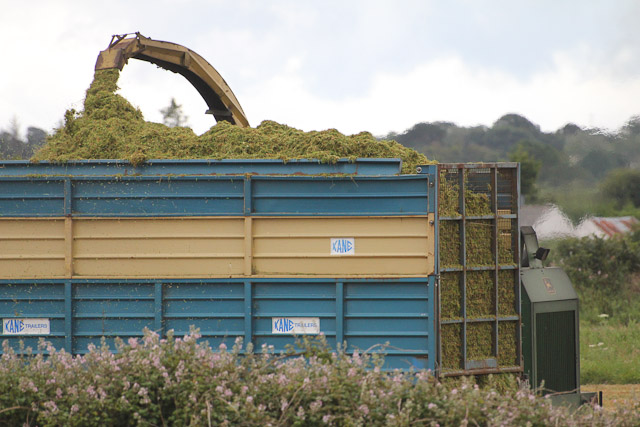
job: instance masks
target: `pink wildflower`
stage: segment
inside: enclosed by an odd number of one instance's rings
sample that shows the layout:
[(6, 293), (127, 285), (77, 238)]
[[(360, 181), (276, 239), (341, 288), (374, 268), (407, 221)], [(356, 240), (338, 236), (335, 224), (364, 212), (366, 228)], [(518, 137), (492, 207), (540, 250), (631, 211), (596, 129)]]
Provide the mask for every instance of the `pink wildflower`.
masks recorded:
[(96, 393), (94, 388), (93, 386), (89, 386), (87, 389), (87, 393), (90, 394), (88, 395), (94, 398), (96, 397)]
[(305, 419), (305, 412), (301, 405), (300, 405), (296, 414), (297, 417), (300, 418)]
[(44, 403), (44, 407), (53, 413), (54, 413), (58, 411), (57, 405), (53, 401), (49, 401)]
[(321, 408), (323, 404), (322, 400), (318, 399), (317, 399), (309, 405), (312, 412), (316, 412), (317, 411)]

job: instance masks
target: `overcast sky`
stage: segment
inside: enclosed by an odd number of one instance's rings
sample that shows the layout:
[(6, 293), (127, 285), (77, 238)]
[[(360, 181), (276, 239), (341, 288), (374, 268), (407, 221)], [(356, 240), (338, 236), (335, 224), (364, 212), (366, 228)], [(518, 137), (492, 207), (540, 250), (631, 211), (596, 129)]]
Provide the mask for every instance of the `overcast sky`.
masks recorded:
[[(266, 118), (306, 130), (334, 128), (349, 134), (365, 130), (381, 136), (391, 131), (402, 132), (417, 122), (448, 121), (464, 126), (489, 125), (506, 113), (520, 113), (546, 131), (555, 131), (570, 121), (584, 127), (616, 129), (640, 111), (640, 2), (633, 0), (428, 1), (326, 1), (195, 1), (74, 1), (0, 0), (0, 35), (3, 43), (0, 76), (0, 128), (7, 129), (15, 118), (23, 130), (29, 125), (51, 130), (59, 124), (67, 108), (81, 109), (85, 91), (92, 79), (96, 56), (108, 45), (111, 35), (139, 31), (147, 37), (182, 44), (204, 57), (221, 73), (236, 95), (253, 127)], [(162, 121), (159, 111), (174, 97), (189, 117), (189, 124), (200, 134), (215, 123), (198, 93), (184, 78), (141, 61), (131, 60), (120, 77), (121, 94), (141, 109), (148, 121)]]

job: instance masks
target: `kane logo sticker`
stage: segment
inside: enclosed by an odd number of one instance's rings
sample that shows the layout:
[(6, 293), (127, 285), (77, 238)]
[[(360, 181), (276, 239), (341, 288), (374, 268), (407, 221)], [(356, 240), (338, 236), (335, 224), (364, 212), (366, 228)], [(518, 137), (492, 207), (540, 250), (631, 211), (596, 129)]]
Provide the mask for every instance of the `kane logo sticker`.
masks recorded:
[(272, 320), (272, 332), (273, 334), (312, 335), (316, 335), (320, 333), (320, 323), (319, 318), (308, 318), (294, 317), (290, 318), (282, 317), (274, 317)]
[(50, 323), (49, 319), (17, 318), (12, 318), (10, 319), (3, 319), (2, 326), (3, 324), (3, 335), (46, 335), (50, 334)]
[(355, 255), (355, 238), (331, 238), (331, 255)]

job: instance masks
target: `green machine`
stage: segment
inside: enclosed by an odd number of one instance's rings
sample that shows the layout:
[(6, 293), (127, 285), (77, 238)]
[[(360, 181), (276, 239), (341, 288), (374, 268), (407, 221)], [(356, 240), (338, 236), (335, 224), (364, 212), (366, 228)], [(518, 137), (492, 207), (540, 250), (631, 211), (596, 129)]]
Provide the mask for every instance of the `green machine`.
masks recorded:
[(567, 274), (560, 268), (542, 266), (550, 250), (539, 247), (537, 237), (533, 227), (523, 226), (520, 231), (524, 248), (522, 255), (521, 284), (522, 330), (522, 351), (524, 362), (524, 372), (532, 387), (538, 388), (543, 384), (542, 393), (551, 395), (554, 402), (578, 405), (596, 399), (596, 393), (580, 393), (579, 306), (578, 297)]

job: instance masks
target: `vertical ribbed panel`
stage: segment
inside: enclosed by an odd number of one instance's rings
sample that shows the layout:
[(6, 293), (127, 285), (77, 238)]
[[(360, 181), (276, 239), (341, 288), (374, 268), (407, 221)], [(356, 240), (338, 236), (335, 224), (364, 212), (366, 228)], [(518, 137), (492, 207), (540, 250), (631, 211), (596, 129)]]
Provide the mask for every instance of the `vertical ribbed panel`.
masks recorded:
[(577, 388), (575, 372), (576, 372), (576, 359), (575, 312), (571, 311), (536, 313), (536, 333), (537, 385), (543, 380), (545, 390), (552, 392), (560, 392), (571, 391)]
[(222, 343), (231, 348), (236, 338), (245, 336), (245, 328), (250, 328), (250, 323), (246, 323), (247, 311), (245, 300), (248, 295), (246, 282), (231, 282), (221, 281), (200, 283), (192, 282), (166, 283), (164, 289), (164, 326), (166, 331), (173, 329), (177, 338), (188, 334), (191, 326), (199, 327), (201, 336), (215, 349)]
[(87, 353), (87, 347), (91, 343), (99, 347), (101, 338), (105, 337), (107, 344), (114, 350), (114, 337), (122, 337), (125, 341), (130, 337), (141, 336), (144, 328), (155, 329), (155, 289), (153, 283), (124, 284), (116, 283), (83, 283), (73, 285), (73, 353)]
[[(64, 283), (45, 283), (41, 284), (29, 283), (0, 284), (0, 320), (15, 318), (46, 318), (50, 320), (50, 334), (45, 337), (58, 349), (65, 348), (67, 343), (65, 337), (71, 322), (68, 318), (69, 312), (66, 308)], [(23, 341), (25, 346), (31, 347), (36, 350), (40, 336), (32, 335), (23, 336), (15, 335), (0, 335), (0, 341), (8, 340), (15, 349), (19, 348), (19, 341)]]
[(403, 282), (394, 284), (379, 282), (346, 283), (344, 301), (344, 337), (351, 352), (355, 347), (361, 350), (374, 349), (386, 353), (385, 360), (387, 368), (432, 369), (433, 360), (429, 358), (435, 347), (434, 320), (433, 315), (434, 309), (432, 285), (426, 279), (422, 281)]
[(331, 282), (307, 282), (303, 280), (298, 281), (279, 283), (277, 281), (255, 282), (254, 289), (254, 320), (255, 328), (254, 332), (256, 348), (260, 348), (264, 344), (273, 345), (276, 351), (285, 350), (287, 344), (295, 345), (296, 337), (290, 334), (274, 335), (272, 331), (272, 317), (315, 317), (319, 318), (321, 330), (323, 331), (328, 343), (335, 348), (336, 312), (336, 284)]

